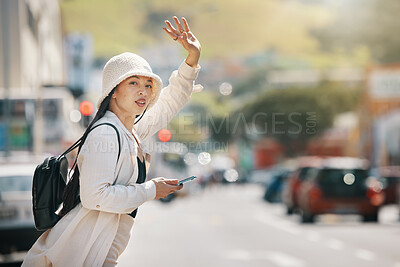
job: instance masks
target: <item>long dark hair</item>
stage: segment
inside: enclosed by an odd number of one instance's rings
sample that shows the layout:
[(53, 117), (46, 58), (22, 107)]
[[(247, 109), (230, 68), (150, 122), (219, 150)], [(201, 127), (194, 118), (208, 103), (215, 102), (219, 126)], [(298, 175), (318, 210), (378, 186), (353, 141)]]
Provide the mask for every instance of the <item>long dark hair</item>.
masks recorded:
[[(77, 155), (71, 170), (73, 172), (72, 176), (67, 185), (63, 193), (63, 207), (59, 215), (63, 216), (75, 207), (79, 202), (78, 196), (79, 186), (79, 169), (77, 163)], [(78, 147), (78, 155), (89, 133), (89, 131), (94, 124), (105, 115), (106, 111), (109, 110), (109, 106), (111, 98), (116, 88), (116, 86), (102, 102), (96, 114), (93, 119), (88, 126), (80, 139), (81, 141)]]
[[(77, 163), (77, 155), (71, 170), (73, 172), (72, 176), (67, 185), (63, 193), (63, 207), (59, 214), (61, 216), (63, 216), (73, 209), (80, 201), (79, 194), (79, 169)], [(78, 155), (93, 125), (100, 119), (104, 116), (106, 112), (109, 108), (111, 97), (116, 89), (117, 85), (102, 102), (95, 116), (86, 129), (84, 133), (80, 139), (81, 141), (78, 147)], [(135, 121), (135, 124), (141, 120), (147, 109), (147, 106), (140, 118)]]

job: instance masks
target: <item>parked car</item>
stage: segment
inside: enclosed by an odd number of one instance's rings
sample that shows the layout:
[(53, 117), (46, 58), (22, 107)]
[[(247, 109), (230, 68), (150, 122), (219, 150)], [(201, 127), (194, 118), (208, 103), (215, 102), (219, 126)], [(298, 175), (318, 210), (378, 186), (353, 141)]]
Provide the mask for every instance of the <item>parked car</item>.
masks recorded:
[(320, 167), (313, 168), (307, 173), (308, 177), (299, 190), (298, 202), (301, 215), (302, 222), (307, 223), (313, 223), (316, 215), (332, 213), (335, 214), (358, 214), (362, 216), (364, 221), (378, 222), (379, 207), (384, 203), (384, 194), (382, 184), (377, 178), (369, 176), (368, 167), (368, 161), (362, 159), (352, 158), (326, 158)]
[(250, 183), (259, 184), (264, 186), (270, 183), (274, 177), (276, 175), (280, 173), (282, 168), (280, 166), (276, 166), (266, 169), (252, 170), (249, 181)]
[(2, 164), (0, 167), (0, 254), (4, 257), (0, 257), (0, 263), (18, 261), (22, 261), (24, 255), (18, 252), (29, 250), (41, 233), (35, 229), (32, 208), (32, 181), (33, 175), (36, 165), (28, 164)]
[(282, 199), (286, 207), (286, 213), (289, 215), (296, 211), (298, 208), (298, 193), (301, 185), (307, 177), (307, 173), (310, 169), (314, 167), (318, 167), (322, 162), (322, 158), (318, 157), (298, 157), (297, 160), (297, 167), (295, 171), (291, 173), (287, 180), (287, 184), (284, 187), (282, 191)]
[(263, 199), (266, 201), (273, 203), (277, 203), (282, 202), (282, 191), (284, 187), (287, 182), (287, 179), (291, 172), (287, 169), (280, 169), (282, 170), (273, 175), (272, 179), (269, 183), (265, 185), (265, 189)]

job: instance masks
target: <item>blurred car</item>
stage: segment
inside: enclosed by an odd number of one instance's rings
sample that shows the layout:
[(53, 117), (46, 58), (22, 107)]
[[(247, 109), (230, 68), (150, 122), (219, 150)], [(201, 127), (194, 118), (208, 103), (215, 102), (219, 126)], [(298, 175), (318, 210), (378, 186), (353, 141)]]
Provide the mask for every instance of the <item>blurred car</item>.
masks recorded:
[(211, 162), (212, 176), (212, 181), (215, 183), (225, 183), (223, 184), (237, 182), (239, 178), (239, 174), (235, 167), (235, 161), (229, 156), (222, 153), (215, 153), (217, 154), (213, 154)]
[[(155, 145), (151, 143), (151, 139), (148, 139), (146, 146), (149, 147), (154, 147), (156, 153), (152, 153), (152, 165), (158, 168), (150, 168), (147, 177), (165, 177), (169, 179), (176, 179), (180, 180), (189, 177), (193, 175), (199, 175), (196, 173), (189, 173), (190, 169), (187, 167), (189, 166), (185, 160), (185, 155), (188, 151), (187, 147), (183, 143), (173, 142), (156, 143)], [(178, 197), (184, 197), (196, 191), (200, 186), (197, 179), (196, 180), (186, 183), (182, 189), (171, 194), (164, 198), (160, 199), (161, 202), (166, 203), (170, 202)]]
[(301, 157), (297, 158), (297, 167), (295, 171), (291, 173), (287, 180), (287, 184), (284, 187), (282, 191), (282, 199), (286, 207), (286, 213), (289, 215), (296, 211), (298, 208), (298, 194), (300, 187), (302, 183), (307, 177), (307, 173), (310, 169), (314, 167), (318, 167), (322, 162), (322, 158), (318, 157), (313, 157)]
[(7, 262), (22, 261), (24, 256), (17, 252), (29, 250), (41, 233), (35, 229), (32, 208), (32, 181), (33, 175), (36, 165), (28, 164), (2, 164), (0, 167), (0, 252), (3, 257), (0, 257), (0, 263)]
[(274, 167), (271, 168), (267, 169), (252, 170), (250, 177), (248, 182), (258, 184), (265, 185), (270, 184), (274, 176), (280, 172), (280, 168)]
[(378, 176), (383, 185), (383, 191), (385, 194), (385, 200), (384, 204), (395, 204), (399, 203), (399, 198), (400, 176), (400, 166), (386, 166), (378, 168)]
[(287, 181), (288, 176), (290, 175), (290, 171), (287, 169), (282, 169), (281, 171), (276, 173), (272, 178), (270, 182), (271, 183), (266, 184), (263, 199), (266, 201), (273, 203), (277, 203), (282, 202), (282, 191)]
[(364, 221), (378, 222), (379, 207), (384, 203), (384, 194), (382, 190), (382, 184), (377, 178), (369, 176), (368, 167), (368, 161), (362, 159), (350, 158), (327, 158), (320, 167), (313, 168), (307, 173), (308, 177), (301, 187), (299, 193), (299, 206), (302, 222), (307, 223), (314, 222), (315, 215), (326, 214), (330, 213), (335, 214), (358, 214), (362, 216)]

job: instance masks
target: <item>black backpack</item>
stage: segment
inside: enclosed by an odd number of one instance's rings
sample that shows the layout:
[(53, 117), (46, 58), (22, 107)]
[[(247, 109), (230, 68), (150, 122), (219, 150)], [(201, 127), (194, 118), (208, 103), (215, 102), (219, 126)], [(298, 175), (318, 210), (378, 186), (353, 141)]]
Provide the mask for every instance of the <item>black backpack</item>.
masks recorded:
[[(68, 162), (66, 155), (79, 146), (83, 138), (81, 138), (77, 141), (63, 153), (57, 157), (52, 156), (45, 159), (44, 162), (36, 167), (33, 178), (32, 192), (33, 212), (36, 230), (43, 231), (51, 228), (62, 218), (55, 212), (59, 209), (62, 202), (62, 197), (68, 178)], [(90, 131), (101, 125), (108, 125), (114, 128), (117, 133), (119, 147), (118, 160), (121, 152), (120, 137), (117, 129), (112, 123), (101, 123), (90, 129)]]

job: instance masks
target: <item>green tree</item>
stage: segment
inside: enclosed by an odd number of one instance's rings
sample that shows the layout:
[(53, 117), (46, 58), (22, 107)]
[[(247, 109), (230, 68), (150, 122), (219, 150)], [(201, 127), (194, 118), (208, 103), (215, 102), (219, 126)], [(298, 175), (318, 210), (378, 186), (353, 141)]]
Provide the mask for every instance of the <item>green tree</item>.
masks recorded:
[(387, 63), (400, 62), (400, 38), (397, 32), (400, 27), (400, 21), (397, 16), (400, 12), (400, 1), (396, 0), (348, 0), (346, 1), (340, 1), (334, 8), (336, 16), (331, 23), (324, 27), (312, 30), (311, 32), (317, 39), (320, 43), (322, 49), (326, 51), (344, 50), (350, 53), (361, 47), (366, 47), (369, 49), (373, 59), (380, 63)]
[[(321, 133), (326, 129), (332, 126), (335, 115), (348, 111), (355, 110), (358, 106), (361, 94), (361, 89), (357, 88), (346, 88), (339, 84), (331, 83), (323, 83), (319, 86), (314, 88), (293, 88), (268, 91), (251, 103), (249, 103), (240, 110), (236, 112), (232, 121), (236, 126), (231, 127), (236, 130), (231, 134), (237, 138), (250, 138), (255, 135), (259, 137), (266, 136), (274, 137), (282, 143), (286, 148), (289, 154), (294, 154), (298, 151), (304, 149), (307, 142), (311, 138)], [(243, 120), (246, 123), (240, 123), (237, 128), (239, 120)]]

